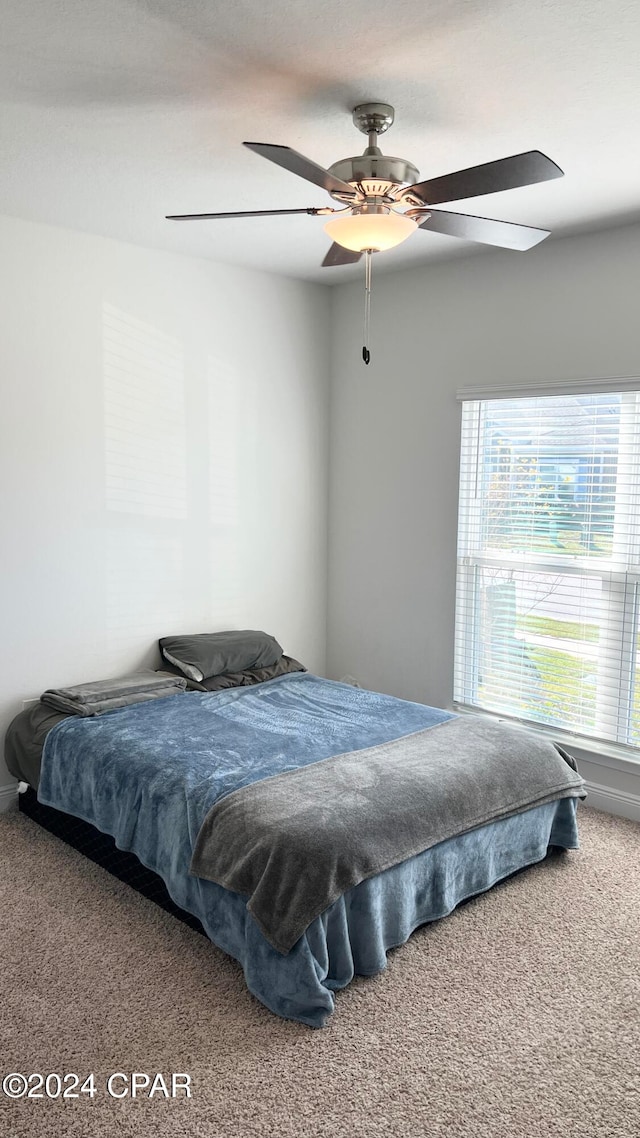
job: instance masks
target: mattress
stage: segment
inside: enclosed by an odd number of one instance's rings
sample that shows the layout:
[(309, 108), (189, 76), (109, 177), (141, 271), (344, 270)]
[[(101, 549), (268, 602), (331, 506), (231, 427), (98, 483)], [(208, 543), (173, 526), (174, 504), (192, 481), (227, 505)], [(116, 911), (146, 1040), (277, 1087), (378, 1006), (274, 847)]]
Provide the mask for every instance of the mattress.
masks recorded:
[(39, 783), (43, 749), (46, 738), (50, 730), (68, 716), (36, 700), (17, 715), (10, 724), (6, 732), (4, 748), (5, 762), (9, 771), (18, 781), (27, 783), (31, 787), (37, 790)]

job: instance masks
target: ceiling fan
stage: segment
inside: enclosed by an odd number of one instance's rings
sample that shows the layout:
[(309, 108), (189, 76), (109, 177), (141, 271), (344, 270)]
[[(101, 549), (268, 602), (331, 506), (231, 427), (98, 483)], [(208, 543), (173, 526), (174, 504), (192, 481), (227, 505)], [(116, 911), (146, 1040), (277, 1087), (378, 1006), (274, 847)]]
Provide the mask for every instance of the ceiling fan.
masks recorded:
[[(353, 111), (353, 122), (369, 139), (363, 154), (341, 160), (326, 169), (287, 146), (250, 142), (242, 143), (256, 153), (326, 190), (338, 206), (178, 215), (169, 215), (167, 219), (176, 221), (303, 214), (330, 218), (324, 227), (333, 242), (322, 263), (325, 268), (357, 262), (366, 253), (365, 335), (368, 331), (371, 279), (371, 254), (394, 247), (421, 229), (494, 246), (524, 251), (536, 245), (550, 235), (548, 230), (431, 208), (436, 205), (520, 187), (562, 176), (564, 171), (540, 151), (533, 150), (420, 182), (418, 169), (406, 159), (383, 155), (376, 141), (394, 122), (394, 108), (386, 103), (360, 103)], [(363, 357), (368, 364), (370, 357), (365, 338)]]

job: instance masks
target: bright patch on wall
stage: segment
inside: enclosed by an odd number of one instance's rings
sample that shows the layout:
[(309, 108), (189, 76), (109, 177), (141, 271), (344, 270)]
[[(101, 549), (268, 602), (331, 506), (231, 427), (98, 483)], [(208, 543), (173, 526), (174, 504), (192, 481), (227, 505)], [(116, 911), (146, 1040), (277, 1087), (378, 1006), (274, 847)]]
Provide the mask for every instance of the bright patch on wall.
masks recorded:
[(105, 302), (103, 306), (103, 362), (105, 418), (106, 502), (108, 510), (169, 518), (187, 518), (186, 457), (186, 440), (183, 355), (179, 340)]

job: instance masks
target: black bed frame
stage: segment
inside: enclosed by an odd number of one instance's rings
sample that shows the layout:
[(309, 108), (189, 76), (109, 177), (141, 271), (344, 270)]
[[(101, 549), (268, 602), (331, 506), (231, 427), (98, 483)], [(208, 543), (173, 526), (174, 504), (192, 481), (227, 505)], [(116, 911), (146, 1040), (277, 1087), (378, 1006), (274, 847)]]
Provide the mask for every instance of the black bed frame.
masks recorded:
[(172, 900), (162, 879), (153, 871), (145, 867), (133, 853), (118, 849), (112, 837), (101, 832), (88, 822), (40, 803), (34, 789), (30, 787), (19, 795), (19, 809), (36, 823), (181, 921), (202, 934), (207, 935), (199, 919), (177, 906)]

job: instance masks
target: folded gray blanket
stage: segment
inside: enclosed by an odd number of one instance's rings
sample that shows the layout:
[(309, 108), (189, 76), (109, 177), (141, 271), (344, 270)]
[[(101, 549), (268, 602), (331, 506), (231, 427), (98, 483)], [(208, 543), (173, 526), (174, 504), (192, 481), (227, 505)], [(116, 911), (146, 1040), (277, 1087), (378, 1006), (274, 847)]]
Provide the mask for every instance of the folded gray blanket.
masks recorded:
[(59, 711), (82, 716), (91, 716), (139, 702), (168, 696), (185, 690), (187, 683), (185, 678), (148, 670), (143, 670), (126, 676), (63, 688), (46, 690), (40, 697), (41, 702)]
[(268, 941), (286, 955), (312, 921), (340, 896), (360, 882), (443, 841), (503, 817), (564, 797), (585, 797), (584, 785), (573, 758), (553, 743), (509, 726), (464, 716), (384, 744), (327, 759), (250, 784), (220, 799), (210, 810), (198, 834), (190, 872), (248, 897), (248, 908)]

